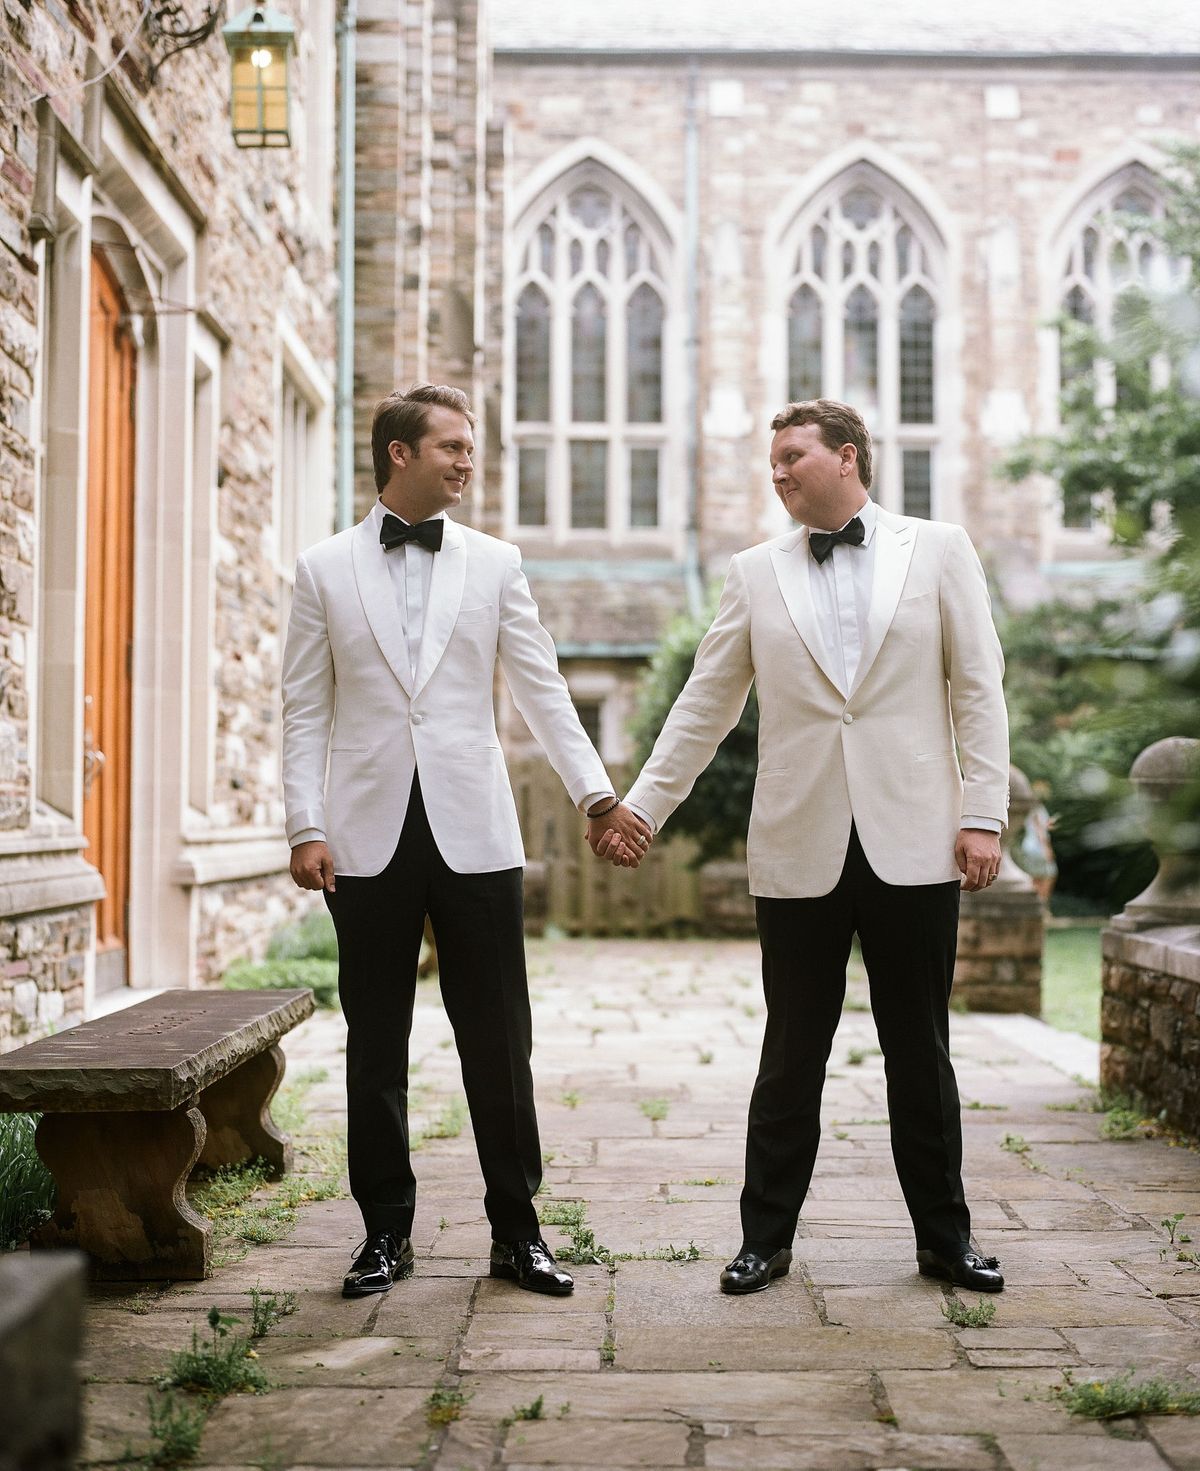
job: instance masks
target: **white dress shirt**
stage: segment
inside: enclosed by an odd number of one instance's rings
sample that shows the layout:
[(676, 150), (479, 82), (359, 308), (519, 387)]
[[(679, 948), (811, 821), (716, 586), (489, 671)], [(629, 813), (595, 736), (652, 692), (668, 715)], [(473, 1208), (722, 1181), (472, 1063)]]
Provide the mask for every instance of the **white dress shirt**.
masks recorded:
[[(415, 676), (419, 661), (421, 642), (432, 577), (434, 552), (416, 541), (410, 541), (387, 552), (386, 559), (398, 616), (405, 630), (411, 670)], [(378, 499), (370, 513), (374, 535), (377, 539), (382, 531), (385, 515), (394, 515)], [(324, 841), (327, 835), (320, 829), (305, 829), (296, 834), (291, 841), (292, 847), (311, 841)], [(587, 794), (579, 805), (583, 812), (614, 794), (601, 792)], [(428, 519), (444, 519), (444, 511)], [(404, 525), (410, 524), (403, 517), (395, 516)]]
[[(864, 539), (860, 546), (837, 541), (823, 563), (819, 563), (810, 554), (810, 587), (826, 651), (835, 667), (843, 676), (842, 690), (851, 690), (861, 656), (874, 582), (877, 504), (869, 498), (855, 514), (864, 526)], [(960, 826), (999, 833), (1002, 825), (990, 818), (964, 815)], [(650, 817), (636, 806), (633, 811), (653, 826)], [(839, 531), (850, 524), (851, 516)]]

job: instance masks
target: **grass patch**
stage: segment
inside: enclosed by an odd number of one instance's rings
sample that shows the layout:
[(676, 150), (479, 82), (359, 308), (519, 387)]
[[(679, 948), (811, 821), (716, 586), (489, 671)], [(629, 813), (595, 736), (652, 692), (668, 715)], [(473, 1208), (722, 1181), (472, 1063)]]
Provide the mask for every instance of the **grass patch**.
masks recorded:
[(1076, 1032), (1097, 1042), (1100, 1036), (1101, 958), (1100, 943), (1101, 927), (1087, 927), (1046, 930), (1043, 959), (1042, 1019), (1056, 1028)]
[(261, 1393), (269, 1388), (268, 1380), (248, 1340), (228, 1331), (242, 1320), (222, 1314), (216, 1306), (210, 1309), (207, 1320), (212, 1333), (211, 1342), (201, 1343), (194, 1329), (191, 1348), (179, 1351), (171, 1356), (167, 1372), (156, 1381), (160, 1389), (180, 1388), (214, 1399), (241, 1392)]
[(970, 1111), (1008, 1111), (1008, 1106), (997, 1104), (987, 1104), (977, 1100), (973, 1100), (965, 1106)]
[(961, 1328), (984, 1328), (990, 1325), (995, 1315), (996, 1308), (994, 1303), (982, 1300), (973, 1306), (967, 1306), (955, 1299), (944, 1299), (941, 1306), (942, 1314), (953, 1326)]
[(1105, 1112), (1105, 1117), (1100, 1130), (1102, 1138), (1112, 1141), (1120, 1141), (1138, 1138), (1144, 1127), (1153, 1132), (1153, 1122), (1145, 1119), (1142, 1113), (1127, 1100), (1113, 1100)]
[(279, 1298), (274, 1294), (263, 1294), (258, 1287), (251, 1289), (252, 1317), (251, 1338), (263, 1337), (273, 1325), (297, 1310), (298, 1302), (296, 1293), (290, 1291), (284, 1292)]
[(639, 1108), (642, 1114), (649, 1120), (653, 1122), (662, 1121), (668, 1117), (669, 1109), (669, 1101), (662, 1098), (652, 1098), (639, 1101)]
[(697, 1187), (711, 1187), (734, 1183), (730, 1180), (723, 1177), (698, 1177), (682, 1181), (681, 1183), (688, 1186)]
[(150, 1434), (154, 1443), (144, 1462), (146, 1466), (167, 1468), (189, 1463), (197, 1455), (208, 1411), (203, 1404), (191, 1405), (172, 1394), (151, 1394), (148, 1398)]
[(527, 1406), (514, 1406), (511, 1416), (504, 1417), (501, 1423), (507, 1426), (519, 1421), (536, 1421), (545, 1419), (544, 1395), (540, 1395)]
[(1027, 1155), (1030, 1151), (1031, 1146), (1023, 1136), (1016, 1134), (1006, 1133), (1000, 1147), (1006, 1151), (1018, 1155)]
[(459, 1419), (471, 1395), (457, 1388), (439, 1388), (434, 1389), (426, 1401), (425, 1406), (426, 1421), (432, 1428), (445, 1426)]
[(410, 1141), (410, 1150), (417, 1150), (430, 1140), (456, 1138), (460, 1136), (468, 1116), (466, 1101), (457, 1095), (444, 1105), (440, 1113), (422, 1129), (415, 1132)]
[(1055, 1391), (1064, 1407), (1072, 1414), (1095, 1419), (1113, 1419), (1131, 1415), (1162, 1414), (1200, 1415), (1200, 1391), (1191, 1385), (1156, 1377), (1134, 1382), (1134, 1369), (1129, 1370), (1113, 1379), (1077, 1383), (1069, 1378), (1066, 1386)]
[(40, 1113), (0, 1114), (0, 1250), (9, 1251), (21, 1245), (36, 1228), (49, 1218), (53, 1211), (56, 1195), (53, 1179), (36, 1152), (34, 1137)]
[(328, 1080), (328, 1070), (322, 1066), (304, 1070), (283, 1082), (272, 1100), (270, 1108), (271, 1115), (278, 1128), (288, 1135), (296, 1134), (303, 1128), (306, 1117), (303, 1099), (310, 1088)]
[(580, 1094), (574, 1090), (566, 1090), (560, 1097), (560, 1102), (566, 1107), (573, 1110), (577, 1108), (582, 1100)]

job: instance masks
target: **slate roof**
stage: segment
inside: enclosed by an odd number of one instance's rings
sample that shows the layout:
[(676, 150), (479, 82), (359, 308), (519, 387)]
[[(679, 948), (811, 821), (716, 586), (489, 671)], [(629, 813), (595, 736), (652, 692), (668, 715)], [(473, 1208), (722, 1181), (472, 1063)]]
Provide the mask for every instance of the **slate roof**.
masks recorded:
[(491, 39), (497, 51), (759, 52), (776, 50), (821, 53), (986, 55), (991, 56), (1200, 56), (1200, 3), (1196, 0), (491, 0), (486, 10)]

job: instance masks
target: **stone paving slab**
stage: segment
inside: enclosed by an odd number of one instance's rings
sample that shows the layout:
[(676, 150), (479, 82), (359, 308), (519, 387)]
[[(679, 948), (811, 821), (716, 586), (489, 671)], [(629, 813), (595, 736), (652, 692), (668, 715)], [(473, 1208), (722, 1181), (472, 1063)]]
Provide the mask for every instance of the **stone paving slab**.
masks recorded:
[[(546, 1187), (538, 1202), (581, 1201), (599, 1249), (643, 1258), (578, 1266), (573, 1298), (544, 1299), (488, 1277), (489, 1235), (471, 1132), (427, 1142), (417, 1153), (416, 1274), (382, 1297), (343, 1301), (339, 1286), (363, 1227), (349, 1199), (307, 1205), (285, 1241), (256, 1248), (205, 1283), (94, 1295), (87, 1335), (87, 1467), (147, 1452), (150, 1383), (214, 1305), (249, 1324), (251, 1290), (296, 1293), (298, 1308), (256, 1343), (271, 1392), (225, 1400), (211, 1411), (197, 1464), (215, 1471), (368, 1471), (535, 1471), (706, 1466), (757, 1471), (1110, 1471), (1200, 1471), (1200, 1420), (1152, 1417), (1111, 1427), (1071, 1418), (1051, 1393), (1065, 1375), (1106, 1377), (1126, 1369), (1200, 1382), (1200, 1269), (1179, 1260), (1159, 1222), (1181, 1212), (1179, 1231), (1200, 1237), (1200, 1154), (1153, 1139), (1105, 1141), (1090, 1091), (980, 1018), (952, 1016), (954, 1047), (964, 1110), (964, 1174), (980, 1248), (1000, 1255), (1009, 1280), (989, 1328), (952, 1328), (942, 1304), (981, 1299), (920, 1277), (890, 1151), (884, 1077), (869, 1011), (848, 1009), (834, 1045), (822, 1119), (822, 1145), (790, 1275), (750, 1298), (723, 1297), (716, 1277), (738, 1244), (745, 1115), (762, 1035), (758, 950), (751, 942), (547, 942), (531, 943), (536, 1075)], [(412, 1042), (414, 1127), (428, 1126), (463, 1089), (436, 985), (419, 987)], [(288, 1035), (292, 1068), (328, 1068), (307, 1099), (322, 1128), (343, 1129), (344, 1030), (338, 1016), (324, 1013)], [(434, 1390), (460, 1394), (459, 1419), (431, 1426), (426, 1404)], [(653, 1259), (694, 1242), (700, 1260)], [(866, 988), (853, 979), (849, 1005), (863, 1008)], [(565, 1247), (571, 1232), (547, 1225), (546, 1237)], [(1025, 1154), (1004, 1146), (1016, 1134), (1028, 1144)]]

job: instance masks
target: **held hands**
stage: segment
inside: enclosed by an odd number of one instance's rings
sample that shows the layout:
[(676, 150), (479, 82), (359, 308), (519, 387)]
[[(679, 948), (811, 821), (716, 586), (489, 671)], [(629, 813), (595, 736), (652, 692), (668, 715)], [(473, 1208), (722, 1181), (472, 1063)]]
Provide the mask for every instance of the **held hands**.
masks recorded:
[(322, 840), (300, 843), (291, 850), (290, 872), (295, 883), (303, 889), (335, 891), (336, 887), (332, 854), (327, 844)]
[(999, 835), (985, 830), (970, 828), (964, 828), (959, 831), (955, 849), (955, 860), (964, 877), (961, 887), (965, 892), (975, 892), (988, 887), (995, 879), (1001, 862), (1001, 848)]
[(589, 818), (586, 836), (588, 844), (598, 858), (607, 860), (618, 866), (637, 868), (653, 840), (653, 836), (647, 824), (622, 803), (615, 808), (599, 817)]

